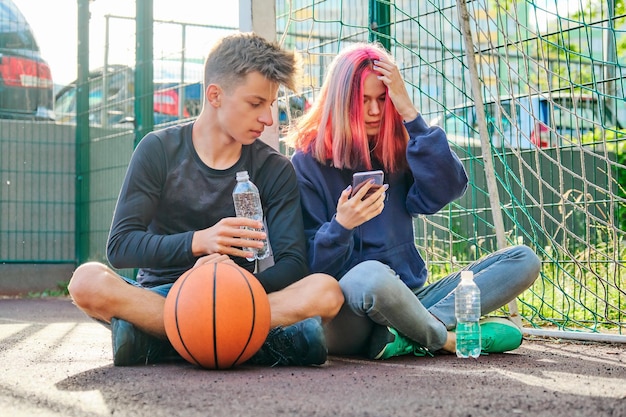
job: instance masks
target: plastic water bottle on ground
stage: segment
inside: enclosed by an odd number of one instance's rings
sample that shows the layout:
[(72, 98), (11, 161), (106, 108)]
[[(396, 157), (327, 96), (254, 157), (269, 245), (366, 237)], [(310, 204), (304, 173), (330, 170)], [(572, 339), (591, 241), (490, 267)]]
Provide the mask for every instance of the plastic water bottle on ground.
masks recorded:
[(480, 290), (473, 280), (473, 271), (461, 271), (461, 280), (455, 291), (455, 314), (457, 322), (456, 333), (456, 356), (463, 358), (477, 358), (481, 352), (481, 336), (479, 322), (481, 313)]
[[(264, 218), (259, 192), (255, 184), (251, 182), (247, 171), (242, 171), (236, 173), (237, 184), (233, 191), (233, 198), (235, 210), (237, 217), (244, 217), (263, 222)], [(269, 252), (267, 240), (265, 238), (263, 247), (259, 249), (255, 248), (244, 248), (242, 249), (255, 253), (254, 257), (245, 259), (252, 261), (259, 259), (264, 259), (269, 256)], [(260, 230), (265, 232), (265, 226)]]

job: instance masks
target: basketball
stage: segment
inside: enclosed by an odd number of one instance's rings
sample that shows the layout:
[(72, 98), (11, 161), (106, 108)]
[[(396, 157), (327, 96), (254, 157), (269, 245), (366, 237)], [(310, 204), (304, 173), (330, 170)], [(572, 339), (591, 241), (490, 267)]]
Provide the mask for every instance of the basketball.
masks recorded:
[(210, 369), (221, 369), (230, 368), (244, 362), (254, 355), (263, 344), (270, 330), (270, 307), (266, 292), (256, 277), (246, 270), (235, 265), (223, 263), (214, 263), (200, 265), (184, 273), (173, 285), (166, 298), (164, 310), (164, 324), (168, 339), (178, 353), (189, 362)]

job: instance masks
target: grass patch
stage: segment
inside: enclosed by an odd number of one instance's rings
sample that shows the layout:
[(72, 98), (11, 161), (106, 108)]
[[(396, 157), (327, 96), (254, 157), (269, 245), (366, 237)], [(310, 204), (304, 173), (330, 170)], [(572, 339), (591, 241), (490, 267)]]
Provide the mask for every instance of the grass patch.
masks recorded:
[(40, 292), (28, 292), (28, 298), (37, 298), (60, 297), (65, 297), (69, 296), (68, 286), (70, 281), (58, 281), (56, 287), (51, 289), (46, 289)]

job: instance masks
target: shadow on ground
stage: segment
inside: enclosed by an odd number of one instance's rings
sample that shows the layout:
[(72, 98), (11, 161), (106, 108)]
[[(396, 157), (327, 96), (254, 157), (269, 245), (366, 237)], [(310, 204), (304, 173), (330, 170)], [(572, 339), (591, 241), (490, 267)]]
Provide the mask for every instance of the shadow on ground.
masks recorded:
[(459, 359), (452, 355), (430, 358), (404, 357), (375, 362), (352, 358), (331, 357), (325, 365), (318, 367), (269, 368), (246, 366), (220, 371), (205, 370), (184, 362), (123, 368), (111, 366), (110, 331), (82, 315), (67, 299), (50, 300), (0, 300), (0, 361), (4, 369), (0, 378), (0, 408), (12, 416), (260, 416), (494, 416), (519, 415), (567, 417), (582, 416), (626, 416), (626, 345), (562, 342), (555, 340), (526, 340), (520, 349), (506, 354), (483, 356), (476, 360)]

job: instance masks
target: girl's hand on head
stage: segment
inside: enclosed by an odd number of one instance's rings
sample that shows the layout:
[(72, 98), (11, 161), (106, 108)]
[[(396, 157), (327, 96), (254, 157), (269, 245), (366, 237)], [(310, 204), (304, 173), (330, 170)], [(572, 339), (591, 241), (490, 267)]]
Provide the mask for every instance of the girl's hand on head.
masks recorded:
[(361, 187), (354, 196), (350, 197), (352, 187), (350, 186), (343, 191), (340, 196), (337, 207), (336, 221), (344, 228), (351, 230), (379, 215), (384, 210), (385, 192), (388, 187), (386, 184), (375, 191), (368, 197), (363, 199), (370, 188), (375, 185), (372, 183), (367, 183)]
[(379, 74), (378, 79), (382, 81), (387, 88), (387, 92), (396, 109), (402, 117), (405, 122), (412, 121), (417, 117), (418, 113), (413, 104), (408, 93), (404, 81), (396, 64), (384, 58), (380, 58), (374, 62), (374, 70)]

